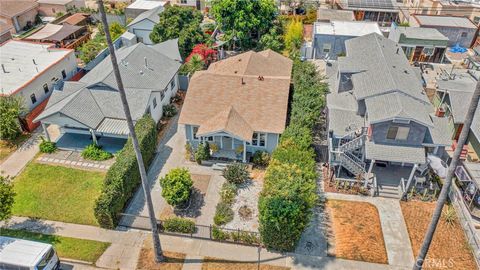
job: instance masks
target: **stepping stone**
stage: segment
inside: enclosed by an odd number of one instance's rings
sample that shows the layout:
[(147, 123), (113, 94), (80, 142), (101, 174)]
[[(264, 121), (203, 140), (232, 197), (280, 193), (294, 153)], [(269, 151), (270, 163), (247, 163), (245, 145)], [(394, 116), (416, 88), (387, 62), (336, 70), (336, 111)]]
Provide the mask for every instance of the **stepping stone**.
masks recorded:
[(94, 165), (95, 168), (99, 168), (99, 165), (97, 164)]
[(63, 164), (67, 161), (64, 160), (60, 160), (60, 163)]
[(58, 159), (54, 159), (53, 162), (58, 163), (61, 161)]
[(66, 159), (65, 164), (71, 164), (73, 162), (69, 160), (67, 160)]
[(49, 162), (53, 162), (54, 159), (52, 158), (48, 158), (47, 161)]

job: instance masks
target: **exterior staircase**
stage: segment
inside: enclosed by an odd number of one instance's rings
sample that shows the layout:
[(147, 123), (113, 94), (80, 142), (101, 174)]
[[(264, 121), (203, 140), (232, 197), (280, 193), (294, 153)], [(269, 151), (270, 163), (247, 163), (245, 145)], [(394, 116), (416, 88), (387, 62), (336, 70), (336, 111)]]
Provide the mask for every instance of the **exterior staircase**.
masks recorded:
[(340, 139), (340, 144), (337, 149), (335, 153), (336, 157), (336, 161), (340, 163), (340, 165), (350, 172), (356, 176), (363, 176), (366, 172), (366, 165), (364, 161), (360, 158), (359, 158), (355, 152), (363, 147), (365, 143), (366, 137), (366, 131), (365, 128), (359, 136), (356, 131), (348, 133)]
[(378, 196), (387, 198), (400, 199), (402, 194), (399, 187), (397, 186), (393, 186), (383, 185), (377, 187), (378, 189)]

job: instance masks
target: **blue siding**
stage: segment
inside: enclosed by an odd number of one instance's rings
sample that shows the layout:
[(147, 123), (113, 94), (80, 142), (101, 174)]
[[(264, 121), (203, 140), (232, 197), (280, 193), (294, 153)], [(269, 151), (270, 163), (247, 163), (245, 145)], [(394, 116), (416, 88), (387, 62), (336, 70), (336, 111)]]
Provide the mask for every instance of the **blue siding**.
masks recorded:
[[(410, 146), (421, 146), (424, 142), (426, 133), (428, 129), (427, 127), (412, 121), (408, 124), (404, 124), (394, 123), (391, 121), (387, 121), (385, 122), (377, 123), (372, 125), (373, 129), (372, 136), (374, 142), (377, 143), (390, 144)], [(400, 140), (391, 140), (386, 138), (388, 130), (391, 125), (403, 127), (409, 127), (410, 129), (408, 137), (406, 141)]]

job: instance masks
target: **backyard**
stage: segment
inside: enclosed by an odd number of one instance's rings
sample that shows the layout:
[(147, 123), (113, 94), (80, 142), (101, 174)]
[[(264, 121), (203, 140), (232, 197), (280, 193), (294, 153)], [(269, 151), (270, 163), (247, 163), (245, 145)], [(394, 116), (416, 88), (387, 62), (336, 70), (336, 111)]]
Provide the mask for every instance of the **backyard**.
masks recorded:
[(388, 260), (379, 216), (377, 208), (370, 203), (354, 201), (328, 200), (326, 208), (330, 217), (330, 221), (333, 238), (333, 241), (329, 240), (329, 242), (333, 242), (334, 251), (333, 255), (339, 258), (377, 263), (387, 264)]
[[(471, 249), (468, 244), (462, 228), (459, 222), (455, 212), (450, 212), (445, 204), (443, 213), (436, 230), (427, 256), (422, 269), (476, 269), (477, 267)], [(428, 226), (431, 220), (435, 206), (435, 203), (416, 201), (410, 201), (408, 202), (401, 202), (401, 206), (407, 227), (414, 255), (417, 256)]]
[(94, 216), (93, 210), (95, 200), (99, 196), (105, 173), (56, 166), (34, 163), (29, 164), (19, 176), (15, 178), (14, 187), (16, 194), (13, 210), (14, 215), (80, 224), (93, 225), (97, 226), (97, 222)]
[(110, 245), (110, 243), (66, 237), (36, 233), (20, 230), (0, 229), (0, 235), (5, 236), (30, 240), (52, 244), (57, 252), (58, 256), (62, 258), (66, 258), (84, 261), (93, 263), (97, 261), (98, 259)]
[(1, 140), (0, 141), (0, 162), (4, 160), (11, 154), (21, 146), (23, 142), (25, 142), (29, 137), (30, 139), (31, 134), (27, 133), (23, 133), (14, 140), (13, 141)]

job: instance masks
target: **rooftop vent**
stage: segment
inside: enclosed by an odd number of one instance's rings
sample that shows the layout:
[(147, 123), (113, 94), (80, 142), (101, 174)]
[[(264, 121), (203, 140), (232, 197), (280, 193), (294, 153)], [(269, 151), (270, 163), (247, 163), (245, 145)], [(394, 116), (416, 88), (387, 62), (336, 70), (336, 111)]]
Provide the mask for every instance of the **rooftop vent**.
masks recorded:
[(264, 77), (260, 75), (259, 77), (258, 75), (258, 80), (260, 81), (264, 81)]
[(244, 80), (243, 76), (241, 79), (242, 86), (243, 85), (247, 84), (246, 83)]

